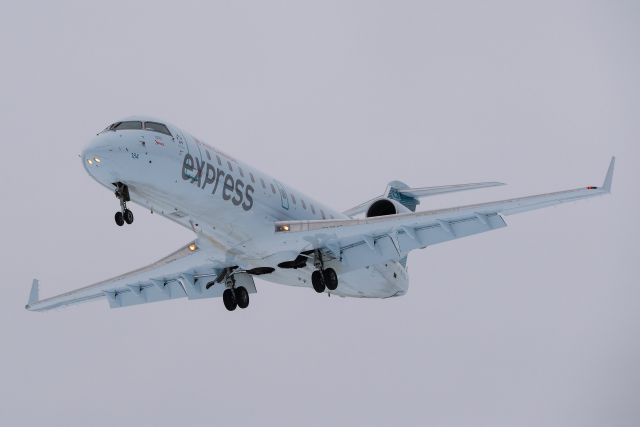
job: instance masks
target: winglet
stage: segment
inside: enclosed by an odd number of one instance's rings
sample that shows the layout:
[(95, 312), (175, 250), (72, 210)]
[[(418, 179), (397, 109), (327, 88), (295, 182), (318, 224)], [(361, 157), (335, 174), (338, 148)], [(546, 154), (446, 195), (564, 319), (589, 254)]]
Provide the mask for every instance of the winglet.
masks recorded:
[(24, 307), (28, 310), (30, 309), (32, 305), (38, 301), (39, 297), (39, 282), (37, 279), (33, 279), (32, 285), (27, 305)]
[(602, 189), (609, 193), (611, 192), (611, 189), (614, 171), (615, 163), (615, 157), (614, 155), (611, 159), (610, 163), (604, 182), (602, 186)]

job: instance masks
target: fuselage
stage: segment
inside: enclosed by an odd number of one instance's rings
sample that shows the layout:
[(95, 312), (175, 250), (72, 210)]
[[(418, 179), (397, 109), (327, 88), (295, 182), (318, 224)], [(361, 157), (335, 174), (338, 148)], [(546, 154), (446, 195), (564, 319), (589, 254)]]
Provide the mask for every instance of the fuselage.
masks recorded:
[[(273, 246), (274, 221), (339, 219), (347, 216), (225, 153), (204, 143), (186, 132), (163, 121), (144, 117), (130, 117), (114, 124), (97, 135), (82, 153), (83, 164), (88, 174), (111, 191), (115, 189), (114, 183), (121, 182), (128, 185), (131, 201), (188, 228), (207, 241), (218, 257), (233, 258), (244, 269), (272, 266), (277, 270), (262, 277), (267, 280), (288, 285), (307, 286), (312, 269), (279, 269), (277, 264), (295, 258), (299, 252)], [(340, 288), (332, 293), (345, 296), (386, 297), (404, 294), (408, 286), (407, 270), (398, 262), (351, 271), (337, 260), (333, 263), (340, 276)], [(398, 274), (406, 279), (398, 282)], [(395, 273), (395, 280), (387, 280)]]

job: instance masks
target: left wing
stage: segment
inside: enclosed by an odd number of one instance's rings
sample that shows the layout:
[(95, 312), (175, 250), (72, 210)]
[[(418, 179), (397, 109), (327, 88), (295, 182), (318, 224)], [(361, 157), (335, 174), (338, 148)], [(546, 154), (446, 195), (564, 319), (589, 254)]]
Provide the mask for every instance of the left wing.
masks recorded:
[(401, 260), (411, 250), (507, 226), (502, 216), (533, 210), (610, 193), (614, 170), (615, 158), (612, 158), (602, 187), (589, 186), (582, 188), (518, 198), (429, 211), (381, 216), (361, 219), (294, 221), (275, 222), (275, 230), (278, 244), (285, 246), (297, 246), (300, 250), (325, 249), (336, 258), (341, 260), (346, 267), (357, 268), (384, 262), (388, 260)]
[[(228, 262), (220, 262), (213, 259), (215, 253), (208, 249), (205, 242), (199, 239), (186, 245), (165, 257), (149, 265), (113, 278), (43, 300), (39, 300), (39, 283), (34, 279), (28, 303), (25, 308), (31, 311), (44, 311), (64, 306), (77, 304), (106, 297), (110, 307), (114, 308), (184, 297), (194, 299), (220, 297), (225, 286), (213, 286), (209, 289), (204, 288), (223, 268), (231, 266)], [(254, 294), (255, 288), (247, 290)]]

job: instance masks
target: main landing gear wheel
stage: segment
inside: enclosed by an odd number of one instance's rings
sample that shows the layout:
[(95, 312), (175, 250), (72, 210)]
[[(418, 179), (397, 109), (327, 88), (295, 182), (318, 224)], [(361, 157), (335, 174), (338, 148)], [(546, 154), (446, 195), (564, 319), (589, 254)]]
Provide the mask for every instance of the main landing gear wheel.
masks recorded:
[(119, 211), (115, 213), (115, 221), (118, 226), (123, 226), (125, 221), (123, 217), (123, 216), (122, 212)]
[(244, 309), (248, 307), (249, 303), (249, 294), (246, 288), (241, 286), (236, 288), (235, 289), (235, 296), (237, 304), (239, 308)]
[(132, 211), (128, 209), (125, 209), (124, 213), (122, 214), (124, 221), (128, 224), (132, 224), (134, 220), (134, 217)]
[(323, 293), (325, 290), (325, 285), (322, 273), (318, 270), (316, 270), (312, 272), (311, 279), (314, 290), (318, 293)]
[(324, 270), (323, 269), (322, 275), (324, 283), (325, 284), (327, 289), (331, 291), (337, 289), (338, 285), (338, 278), (337, 274), (333, 268), (328, 268)]
[(249, 305), (249, 293), (245, 287), (240, 286), (236, 288), (227, 288), (223, 293), (223, 301), (225, 308), (229, 311), (234, 311), (238, 307), (245, 310)]
[(233, 289), (229, 288), (223, 292), (223, 302), (225, 306), (225, 308), (229, 311), (234, 311), (238, 305), (236, 299), (235, 293), (234, 293)]
[(315, 271), (312, 272), (311, 279), (314, 290), (318, 293), (322, 293), (326, 290), (333, 291), (337, 289), (339, 280), (336, 271), (332, 268), (324, 268), (324, 264), (321, 250), (316, 250), (314, 261)]

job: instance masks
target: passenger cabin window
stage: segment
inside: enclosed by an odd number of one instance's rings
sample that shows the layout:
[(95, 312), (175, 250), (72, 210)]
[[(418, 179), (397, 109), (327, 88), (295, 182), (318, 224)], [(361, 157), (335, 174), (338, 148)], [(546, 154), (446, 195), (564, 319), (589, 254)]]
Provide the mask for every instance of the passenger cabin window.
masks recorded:
[(231, 161), (227, 161), (228, 167), (231, 172), (233, 172), (233, 168), (230, 162)]
[(326, 216), (323, 210), (321, 208), (320, 210), (321, 216), (323, 220), (326, 219)]
[(169, 130), (166, 125), (160, 123), (154, 122), (145, 122), (144, 125), (144, 129), (147, 130), (153, 131), (165, 134), (169, 136), (172, 136)]
[(297, 204), (296, 199), (293, 193), (291, 193), (291, 197), (293, 204)]
[(255, 185), (255, 181), (256, 182), (253, 174), (251, 172), (250, 174), (250, 178), (253, 184), (254, 183)]
[(305, 199), (301, 199), (301, 203), (304, 210), (305, 209), (306, 211), (307, 207), (306, 204), (304, 200)]
[(208, 150), (205, 150), (208, 160), (211, 160), (212, 159), (210, 154)]
[(311, 210), (314, 215), (316, 214), (315, 208), (314, 208), (313, 204), (310, 204)]
[(241, 167), (239, 167), (239, 172), (241, 177), (244, 177), (244, 173)]
[(260, 178), (261, 184), (264, 190), (265, 188), (266, 190), (266, 186), (264, 181), (263, 178)]
[(217, 161), (219, 166), (222, 166), (222, 162), (220, 156), (218, 155), (216, 155)]
[(109, 130), (115, 131), (120, 130), (138, 130), (142, 129), (142, 122), (138, 121), (122, 121), (124, 122), (119, 122), (115, 123), (109, 127)]
[(271, 189), (274, 195), (275, 193), (276, 195), (276, 190), (273, 184), (269, 184), (271, 185)]

